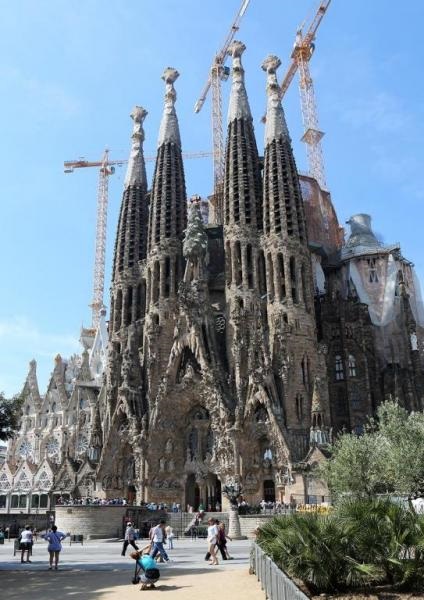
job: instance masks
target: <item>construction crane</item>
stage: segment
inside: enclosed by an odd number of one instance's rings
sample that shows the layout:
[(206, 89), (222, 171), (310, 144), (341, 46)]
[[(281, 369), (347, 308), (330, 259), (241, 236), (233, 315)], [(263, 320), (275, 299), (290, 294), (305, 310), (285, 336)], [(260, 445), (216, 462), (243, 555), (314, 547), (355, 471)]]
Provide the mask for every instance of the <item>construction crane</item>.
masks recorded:
[(327, 190), (321, 142), (324, 133), (319, 129), (313, 82), (309, 68), (309, 61), (315, 49), (314, 42), (317, 30), (332, 0), (322, 0), (305, 34), (303, 34), (303, 23), (297, 32), (291, 57), (292, 61), (287, 70), (281, 84), (281, 97), (283, 97), (291, 83), (297, 70), (299, 70), (299, 84), (304, 132), (302, 139), (307, 145), (307, 153), (310, 173), (318, 182), (322, 190)]
[(221, 82), (228, 79), (230, 71), (225, 65), (228, 49), (239, 28), (241, 20), (248, 7), (250, 0), (243, 0), (221, 49), (216, 54), (212, 63), (207, 81), (194, 108), (196, 113), (200, 112), (205, 102), (207, 96), (210, 89), (212, 89), (212, 132), (213, 154), (214, 196), (215, 220), (217, 224), (222, 224), (223, 220), (223, 197), (224, 165), (224, 140), (222, 120), (222, 103)]
[[(108, 184), (109, 176), (115, 172), (115, 166), (122, 166), (128, 162), (128, 159), (120, 160), (109, 160), (109, 150), (105, 149), (102, 159), (99, 161), (88, 161), (83, 158), (73, 161), (64, 161), (64, 173), (72, 173), (74, 169), (91, 167), (95, 167), (99, 168), (99, 176), (97, 198), (96, 235), (93, 290), (93, 296), (90, 306), (92, 310), (92, 326), (95, 330), (99, 324), (102, 311), (105, 307), (103, 302), (104, 292), (105, 259), (106, 247), (108, 200)], [(198, 152), (194, 153), (183, 153), (183, 158), (200, 158), (212, 156), (212, 152)], [(156, 156), (146, 156), (144, 161), (149, 162), (155, 160)]]

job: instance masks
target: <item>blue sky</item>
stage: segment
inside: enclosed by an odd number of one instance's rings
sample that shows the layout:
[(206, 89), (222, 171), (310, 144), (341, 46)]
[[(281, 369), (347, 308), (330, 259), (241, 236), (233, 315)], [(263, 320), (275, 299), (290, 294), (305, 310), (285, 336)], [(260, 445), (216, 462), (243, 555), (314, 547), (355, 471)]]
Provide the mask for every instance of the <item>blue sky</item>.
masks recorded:
[[(186, 152), (211, 150), (210, 103), (196, 116), (192, 109), (206, 80), (212, 56), (224, 39), (241, 0), (122, 0), (116, 3), (109, 0), (16, 0), (12, 2), (0, 1), (0, 65), (0, 251), (2, 290), (0, 297), (0, 389), (10, 395), (22, 389), (30, 358), (36, 357), (42, 394), (57, 352), (66, 357), (79, 349), (78, 336), (82, 324), (89, 325), (94, 249), (97, 173), (94, 168), (63, 174), (63, 161), (80, 157), (98, 161), (107, 145), (113, 159), (127, 158), (131, 128), (129, 114), (136, 103), (147, 108), (145, 152), (154, 155), (163, 98), (161, 75), (166, 66), (176, 67), (182, 75), (176, 84), (182, 142)], [(319, 31), (311, 67), (314, 78), (321, 129), (326, 132), (323, 144), (327, 180), (341, 224), (358, 211), (372, 214), (374, 227), (386, 243), (401, 242), (404, 255), (415, 263), (420, 279), (424, 281), (423, 231), (424, 193), (422, 182), (424, 129), (422, 20), (424, 10), (422, 0), (406, 0), (395, 8), (385, 0), (333, 0)], [(248, 46), (244, 56), (247, 87), (254, 117), (259, 149), (263, 148), (263, 125), (259, 122), (265, 106), (265, 77), (259, 65), (270, 52), (282, 58), (281, 76), (288, 61), (297, 27), (318, 3), (311, 0), (251, 0), (237, 37)], [(300, 140), (302, 125), (296, 79), (285, 97), (285, 107), (299, 169), (306, 170), (306, 152)], [(119, 168), (110, 181), (106, 290), (110, 283), (110, 264), (125, 170)], [(187, 193), (210, 194), (213, 171), (209, 158), (185, 161)], [(227, 98), (229, 87), (226, 83), (223, 97)]]

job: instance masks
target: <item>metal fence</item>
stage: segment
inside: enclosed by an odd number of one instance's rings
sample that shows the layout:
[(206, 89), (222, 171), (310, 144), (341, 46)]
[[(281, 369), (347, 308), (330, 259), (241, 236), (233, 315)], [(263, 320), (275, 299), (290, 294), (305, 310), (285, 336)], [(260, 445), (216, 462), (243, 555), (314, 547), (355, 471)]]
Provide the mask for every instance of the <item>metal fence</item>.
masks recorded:
[(250, 563), (251, 571), (256, 574), (258, 580), (259, 580), (268, 600), (310, 600), (282, 570), (278, 568), (276, 564), (263, 551), (256, 543), (253, 543), (250, 558)]

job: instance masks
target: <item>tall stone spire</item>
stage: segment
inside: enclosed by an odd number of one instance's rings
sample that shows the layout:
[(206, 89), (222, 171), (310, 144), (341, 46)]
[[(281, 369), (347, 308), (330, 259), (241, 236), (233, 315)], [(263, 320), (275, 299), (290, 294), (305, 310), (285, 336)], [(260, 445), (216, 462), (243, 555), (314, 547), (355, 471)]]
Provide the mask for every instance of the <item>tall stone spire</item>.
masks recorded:
[(157, 156), (151, 195), (151, 201), (149, 222), (148, 253), (156, 252), (166, 240), (181, 240), (183, 232), (186, 226), (186, 196), (184, 172), (181, 150), (181, 145), (178, 121), (175, 110), (176, 92), (173, 85), (179, 75), (178, 71), (168, 66), (161, 78), (165, 81), (165, 101), (163, 114), (159, 132)]
[(231, 225), (246, 226), (255, 231), (262, 229), (262, 192), (260, 167), (250, 108), (244, 82), (244, 71), (241, 61), (241, 56), (245, 49), (243, 42), (235, 41), (229, 47), (228, 52), (232, 57), (233, 61), (232, 76), (233, 77), (228, 114), (228, 128), (225, 163), (224, 202), (224, 225)]
[(127, 170), (124, 186), (124, 189), (131, 185), (147, 186), (146, 181), (146, 174), (143, 150), (143, 143), (145, 139), (143, 124), (144, 120), (148, 113), (145, 109), (139, 106), (135, 106), (130, 116), (134, 122), (132, 137), (132, 145)]
[(270, 56), (262, 63), (262, 69), (267, 72), (267, 109), (265, 134), (264, 179), (264, 233), (274, 232), (290, 238), (295, 236), (301, 243), (306, 244), (306, 233), (304, 212), (299, 181), (289, 135), (280, 98), (280, 90), (277, 82), (276, 71), (282, 62), (275, 56)]
[[(308, 442), (307, 427), (310, 416), (307, 412), (311, 395), (311, 377), (317, 370), (316, 357), (315, 326), (311, 258), (307, 243), (303, 202), (294, 156), (281, 102), (280, 91), (276, 74), (281, 61), (275, 56), (268, 56), (261, 66), (267, 74), (267, 105), (263, 181), (263, 207), (264, 223), (262, 241), (264, 254), (261, 260), (260, 272), (265, 274), (261, 279), (264, 283), (261, 297), (266, 298), (273, 368), (284, 406), (286, 425), (293, 438), (293, 447), (305, 449)], [(287, 356), (294, 365), (291, 377), (287, 378)]]
[(143, 149), (144, 134), (143, 123), (148, 111), (139, 106), (135, 106), (130, 116), (133, 120), (132, 143), (125, 181), (116, 238), (113, 268), (111, 313), (110, 326), (112, 333), (120, 330), (143, 316), (144, 312), (144, 285), (140, 277), (139, 262), (146, 258), (148, 214), (147, 183)]
[(167, 67), (163, 73), (162, 78), (165, 82), (165, 104), (158, 137), (158, 148), (162, 145), (170, 142), (175, 144), (181, 148), (181, 144), (178, 121), (175, 109), (175, 104), (177, 97), (177, 95), (173, 84), (179, 76), (179, 72), (171, 67)]

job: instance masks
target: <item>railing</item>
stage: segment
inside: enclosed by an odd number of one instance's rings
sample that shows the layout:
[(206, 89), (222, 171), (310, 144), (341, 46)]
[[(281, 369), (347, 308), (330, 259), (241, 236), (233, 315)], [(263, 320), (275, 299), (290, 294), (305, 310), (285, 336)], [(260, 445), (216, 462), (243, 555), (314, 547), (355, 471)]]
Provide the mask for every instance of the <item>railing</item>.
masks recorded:
[(256, 543), (253, 543), (250, 558), (250, 562), (251, 572), (255, 573), (262, 589), (265, 593), (268, 600), (310, 600), (282, 570), (278, 568), (276, 564), (263, 551)]

